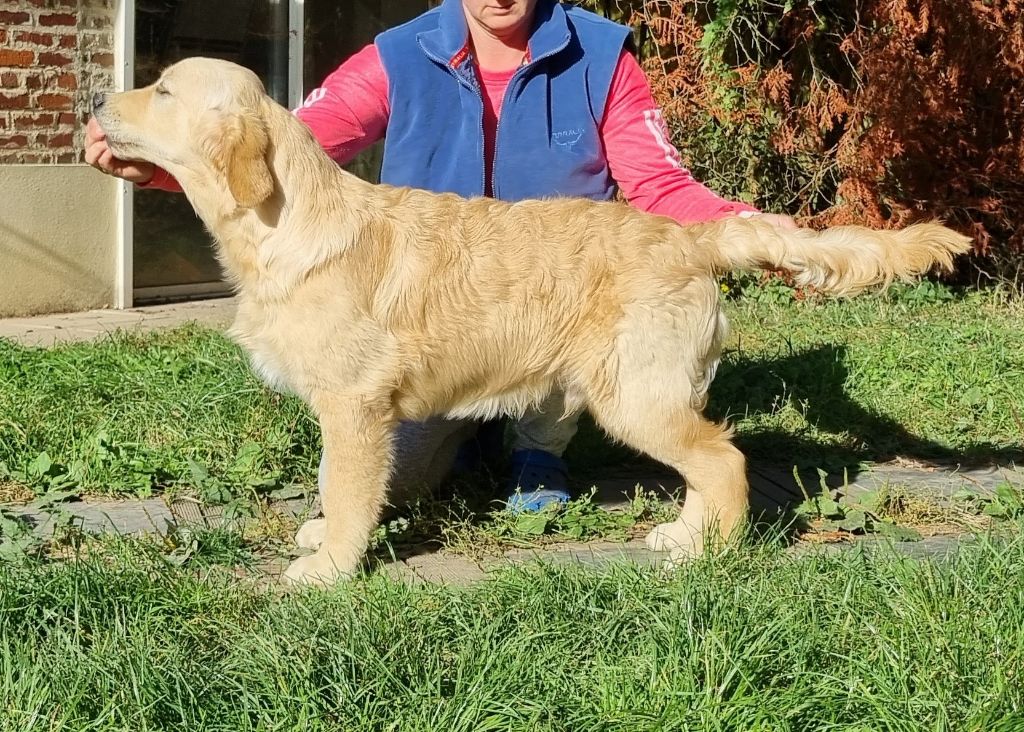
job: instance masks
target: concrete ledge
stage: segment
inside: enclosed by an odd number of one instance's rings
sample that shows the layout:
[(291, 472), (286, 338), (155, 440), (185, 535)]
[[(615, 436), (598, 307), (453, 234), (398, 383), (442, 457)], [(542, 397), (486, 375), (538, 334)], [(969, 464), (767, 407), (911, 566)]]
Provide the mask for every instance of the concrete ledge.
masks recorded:
[(46, 346), (97, 339), (118, 331), (144, 331), (177, 327), (193, 321), (219, 330), (225, 328), (233, 321), (236, 308), (234, 298), (220, 298), (201, 301), (118, 310), (106, 309), (29, 317), (0, 319), (0, 338), (10, 339), (23, 345)]

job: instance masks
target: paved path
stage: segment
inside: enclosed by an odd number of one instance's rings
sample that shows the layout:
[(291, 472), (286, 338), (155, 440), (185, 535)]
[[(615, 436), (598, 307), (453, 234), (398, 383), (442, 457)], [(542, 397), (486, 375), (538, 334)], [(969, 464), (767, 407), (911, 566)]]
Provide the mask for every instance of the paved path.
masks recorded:
[(233, 318), (236, 304), (232, 298), (220, 298), (200, 301), (142, 307), (123, 310), (93, 310), (80, 312), (29, 317), (0, 319), (0, 338), (8, 338), (25, 345), (38, 346), (51, 346), (57, 344), (91, 340), (119, 330), (132, 331), (174, 327), (193, 322), (219, 328), (229, 325)]
[[(548, 545), (541, 549), (513, 549), (499, 556), (476, 560), (467, 557), (440, 553), (423, 554), (397, 562), (381, 563), (377, 570), (391, 577), (413, 583), (427, 582), (460, 585), (473, 583), (486, 578), (489, 573), (511, 564), (520, 564), (537, 561), (555, 565), (576, 564), (599, 568), (617, 564), (626, 564), (642, 567), (660, 567), (667, 554), (651, 552), (639, 538), (625, 543), (599, 541), (577, 544)], [(894, 547), (900, 554), (919, 559), (939, 559), (954, 554), (963, 542), (970, 541), (969, 537), (938, 535), (925, 538), (918, 542), (889, 543), (876, 537), (863, 537), (854, 542), (817, 545), (809, 544), (796, 544), (789, 550), (794, 553), (813, 551), (832, 552), (853, 550), (859, 547), (872, 548), (883, 544)], [(267, 567), (271, 575), (283, 572), (285, 562)]]
[[(170, 504), (160, 497), (147, 499), (107, 500), (86, 499), (38, 509), (29, 504), (0, 504), (6, 511), (29, 518), (40, 537), (50, 537), (57, 512), (71, 514), (82, 529), (88, 531), (114, 531), (125, 534), (164, 532), (170, 524), (195, 524), (221, 521), (220, 507), (204, 507), (190, 500), (179, 500)], [(1024, 486), (1024, 469), (992, 468), (959, 472), (910, 470), (876, 465), (839, 490), (846, 496), (855, 497), (884, 486), (897, 487), (939, 498), (948, 498), (961, 488), (970, 488), (981, 493), (991, 493), (1002, 481)], [(596, 489), (595, 502), (610, 510), (620, 510), (627, 507), (637, 486), (659, 495), (663, 503), (674, 504), (682, 482), (668, 473), (637, 472), (630, 475), (621, 475), (580, 482), (580, 486), (589, 484)], [(754, 466), (751, 470), (752, 502), (754, 509), (770, 514), (803, 501), (791, 473)], [(317, 510), (301, 498), (272, 504), (271, 510), (300, 517)], [(812, 495), (820, 495), (820, 489), (813, 490), (805, 483)]]
[[(425, 581), (463, 583), (479, 580), (496, 567), (539, 559), (555, 563), (573, 562), (598, 566), (622, 561), (645, 566), (656, 565), (663, 557), (648, 551), (640, 540), (623, 543), (602, 541), (579, 543), (550, 544), (538, 549), (516, 549), (478, 560), (446, 552), (427, 552), (379, 564), (379, 571), (414, 582)], [(104, 501), (87, 500), (62, 504), (55, 509), (41, 510), (28, 506), (5, 505), (5, 510), (26, 518), (41, 538), (52, 536), (57, 511), (74, 516), (76, 525), (88, 532), (113, 531), (125, 534), (166, 533), (171, 526), (222, 525), (221, 509), (203, 507), (186, 499), (169, 504), (159, 497), (146, 500)], [(1024, 470), (994, 468), (959, 472), (915, 470), (878, 465), (839, 489), (849, 497), (887, 485), (943, 499), (965, 487), (987, 494), (1004, 481), (1024, 486)], [(658, 493), (664, 502), (673, 503), (679, 481), (666, 473), (636, 472), (589, 481), (596, 489), (595, 500), (610, 511), (625, 508), (636, 485)], [(754, 508), (770, 515), (803, 499), (791, 472), (754, 467), (751, 472)], [(898, 549), (912, 556), (939, 556), (955, 550), (960, 538), (953, 536), (932, 536), (921, 542), (897, 544)], [(316, 512), (316, 507), (305, 500), (292, 500), (271, 505), (270, 510), (302, 519)], [(271, 575), (281, 572), (288, 561), (284, 558), (266, 563), (261, 569)], [(804, 485), (810, 492), (818, 483), (816, 474), (812, 483), (804, 477)], [(858, 543), (873, 543), (878, 538), (867, 537)], [(807, 550), (807, 546), (796, 545), (795, 551)]]

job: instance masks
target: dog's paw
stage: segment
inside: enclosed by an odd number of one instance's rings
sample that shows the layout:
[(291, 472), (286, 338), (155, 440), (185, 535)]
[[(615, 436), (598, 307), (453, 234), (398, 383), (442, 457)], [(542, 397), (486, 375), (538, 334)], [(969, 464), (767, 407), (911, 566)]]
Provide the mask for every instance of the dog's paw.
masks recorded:
[(645, 537), (645, 545), (652, 551), (658, 552), (667, 551), (671, 548), (672, 544), (669, 529), (672, 525), (671, 523), (664, 523), (655, 526)]
[(295, 537), (295, 543), (300, 548), (316, 550), (322, 545), (326, 531), (326, 520), (322, 518), (306, 521), (298, 530)]
[(645, 538), (645, 543), (650, 550), (658, 552), (668, 551), (673, 552), (680, 550), (688, 552), (693, 556), (699, 555), (703, 549), (703, 532), (679, 521), (658, 524)]
[(296, 559), (288, 567), (284, 573), (282, 578), (285, 583), (295, 585), (307, 585), (328, 586), (338, 581), (351, 578), (356, 572), (356, 562), (350, 561), (340, 561), (322, 549), (313, 554)]
[(673, 570), (677, 569), (700, 556), (704, 552), (703, 542), (686, 546), (676, 546), (670, 550), (668, 558), (664, 560), (663, 567), (666, 570)]

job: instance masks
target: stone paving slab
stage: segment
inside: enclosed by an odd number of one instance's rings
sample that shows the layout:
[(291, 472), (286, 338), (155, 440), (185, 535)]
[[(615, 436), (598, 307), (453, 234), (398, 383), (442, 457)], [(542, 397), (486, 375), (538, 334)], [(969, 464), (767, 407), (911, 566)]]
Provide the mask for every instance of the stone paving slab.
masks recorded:
[[(668, 554), (648, 550), (640, 538), (624, 543), (598, 541), (585, 543), (550, 545), (532, 550), (512, 550), (500, 556), (477, 560), (462, 556), (442, 553), (425, 554), (399, 562), (380, 562), (375, 570), (392, 578), (416, 584), (427, 583), (466, 585), (484, 580), (491, 574), (507, 566), (537, 563), (558, 566), (575, 564), (591, 568), (604, 568), (614, 565), (624, 565), (643, 568), (661, 567)], [(891, 548), (901, 555), (920, 560), (947, 560), (973, 539), (969, 536), (937, 535), (915, 542), (892, 542), (876, 537), (865, 537), (852, 541), (824, 544), (799, 543), (787, 550), (795, 555), (865, 550), (869, 552)]]
[(96, 339), (117, 331), (144, 331), (163, 328), (171, 328), (194, 322), (216, 328), (224, 328), (232, 322), (237, 305), (232, 297), (196, 301), (140, 307), (122, 310), (106, 309), (19, 318), (0, 319), (0, 336), (29, 346), (48, 346)]
[[(224, 515), (224, 508), (219, 506), (203, 506), (193, 501), (182, 500), (168, 504), (162, 497), (149, 499), (95, 500), (90, 499), (60, 503), (39, 509), (32, 504), (16, 505), (0, 504), (0, 508), (28, 520), (37, 536), (45, 539), (51, 536), (61, 514), (72, 517), (75, 526), (86, 532), (115, 532), (127, 535), (140, 535), (152, 533), (164, 534), (173, 526), (222, 526), (234, 520)], [(311, 504), (304, 500), (290, 500), (274, 503), (272, 510), (282, 514), (302, 517), (312, 512)], [(237, 520), (246, 520), (245, 516)]]
[(581, 543), (558, 543), (530, 549), (512, 549), (500, 555), (476, 560), (468, 557), (441, 552), (417, 555), (398, 562), (380, 562), (375, 569), (390, 577), (415, 583), (424, 582), (464, 585), (485, 579), (490, 573), (510, 565), (540, 562), (557, 565), (576, 564), (597, 568), (618, 564), (646, 567), (659, 567), (667, 555), (649, 551), (641, 539), (626, 542), (597, 541)]
[[(640, 539), (622, 543), (604, 541), (552, 544), (536, 548), (507, 550), (504, 554), (478, 560), (445, 552), (427, 552), (377, 564), (376, 570), (405, 581), (465, 584), (481, 580), (500, 567), (537, 561), (556, 564), (575, 563), (593, 567), (624, 563), (644, 567), (659, 566), (665, 555), (649, 552)], [(7, 511), (27, 517), (39, 537), (50, 538), (57, 523), (53, 514), (60, 511), (73, 516), (79, 528), (89, 532), (114, 531), (124, 534), (166, 533), (172, 526), (206, 525), (219, 527), (226, 520), (222, 508), (202, 506), (192, 500), (178, 499), (169, 506), (161, 497), (143, 500), (101, 501), (86, 500), (61, 504), (47, 511), (27, 506), (4, 506)], [(896, 466), (878, 466), (860, 474), (846, 485), (845, 493), (854, 494), (886, 485), (899, 485), (943, 498), (966, 486), (979, 491), (990, 491), (1003, 481), (1024, 486), (1024, 471), (1010, 467), (956, 472), (914, 470)], [(610, 509), (623, 509), (637, 486), (657, 492), (663, 502), (674, 503), (682, 482), (670, 473), (620, 475), (591, 481), (597, 489), (595, 500)], [(785, 477), (795, 485), (791, 472), (755, 466), (751, 473), (754, 510), (777, 511), (798, 500), (785, 484)], [(931, 536), (919, 542), (893, 543), (897, 551), (914, 558), (942, 557), (958, 550), (965, 536)], [(866, 536), (856, 541), (834, 544), (797, 543), (790, 551), (844, 551), (859, 547), (870, 549), (888, 540)], [(273, 504), (271, 510), (302, 520), (318, 514), (315, 500), (295, 499)], [(287, 557), (268, 561), (261, 569), (269, 579), (279, 576), (288, 563)]]
[(173, 516), (163, 498), (143, 499), (117, 501), (107, 500), (93, 501), (89, 500), (68, 502), (52, 505), (42, 509), (35, 508), (32, 504), (1, 506), (8, 512), (25, 518), (31, 523), (34, 533), (41, 538), (50, 538), (61, 514), (72, 516), (75, 525), (83, 531), (94, 533), (111, 531), (124, 534), (166, 533)]
[[(967, 488), (983, 494), (992, 492), (1003, 482), (1024, 486), (1024, 467), (1011, 465), (959, 470), (928, 468), (913, 469), (895, 465), (877, 465), (856, 473), (826, 476), (826, 486), (847, 496), (855, 497), (884, 487), (901, 488), (939, 498), (950, 498), (959, 490)], [(579, 487), (593, 485), (597, 490), (594, 500), (608, 508), (625, 508), (637, 486), (654, 493), (664, 502), (673, 502), (682, 492), (682, 481), (678, 475), (664, 469), (660, 471), (629, 475), (617, 475), (579, 482)], [(752, 463), (748, 476), (751, 488), (751, 502), (754, 510), (770, 513), (804, 501), (803, 493), (791, 470)], [(799, 479), (810, 496), (821, 495), (822, 489), (817, 471), (801, 470)]]
[(829, 553), (864, 550), (869, 552), (891, 547), (900, 554), (913, 559), (948, 559), (973, 542), (977, 541), (976, 537), (966, 534), (957, 535), (944, 534), (925, 537), (921, 541), (894, 542), (878, 536), (867, 536), (859, 537), (854, 541), (849, 541), (824, 544), (805, 543), (792, 545), (789, 550), (792, 554), (801, 555), (816, 552)]
[(915, 490), (928, 491), (940, 496), (948, 498), (964, 488), (973, 489), (985, 493), (993, 492), (1001, 483), (1008, 482), (1017, 485), (1024, 485), (1024, 467), (1004, 466), (992, 466), (984, 468), (973, 468), (951, 471), (939, 469), (923, 470), (898, 467), (878, 466), (862, 474), (851, 486), (856, 490), (876, 490), (882, 487), (908, 486)]
[[(86, 531), (114, 531), (127, 534), (164, 532), (171, 523), (184, 525), (204, 523), (217, 526), (223, 519), (223, 508), (203, 506), (194, 501), (181, 499), (168, 506), (163, 498), (120, 500), (86, 500), (63, 503), (48, 509), (37, 509), (32, 504), (3, 506), (6, 510), (30, 519), (38, 536), (50, 537), (54, 526), (54, 515), (57, 511), (72, 515)], [(991, 492), (1003, 481), (1024, 487), (1024, 470), (1010, 466), (953, 472), (914, 470), (898, 467), (876, 466), (847, 483), (842, 492), (854, 496), (888, 485), (905, 487), (909, 490), (940, 498), (948, 498), (964, 487), (983, 493)], [(674, 504), (682, 491), (682, 482), (678, 476), (668, 472), (655, 473), (634, 473), (629, 478), (621, 475), (581, 482), (596, 488), (594, 501), (610, 511), (626, 509), (637, 487), (652, 492), (666, 505)], [(757, 466), (751, 469), (752, 503), (755, 511), (776, 512), (802, 500), (791, 472)], [(318, 515), (315, 499), (294, 499), (273, 504), (272, 510), (299, 518)], [(818, 483), (804, 485), (813, 496), (821, 492)]]

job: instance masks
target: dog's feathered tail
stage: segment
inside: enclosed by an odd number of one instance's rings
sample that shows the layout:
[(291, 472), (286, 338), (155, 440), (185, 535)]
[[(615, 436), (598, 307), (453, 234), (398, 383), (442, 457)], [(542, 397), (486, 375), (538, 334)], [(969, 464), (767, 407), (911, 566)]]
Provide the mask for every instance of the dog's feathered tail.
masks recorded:
[(811, 286), (826, 293), (843, 296), (853, 295), (868, 287), (922, 274), (937, 266), (947, 270), (951, 269), (954, 256), (969, 250), (971, 239), (937, 223), (920, 223), (898, 231), (878, 231), (858, 226), (836, 227), (819, 232), (807, 229), (785, 231), (755, 218), (745, 219), (735, 217), (705, 225), (698, 235), (698, 243), (687, 260), (703, 259), (695, 264), (705, 265), (717, 274), (735, 270), (766, 269), (789, 271), (799, 286)]

